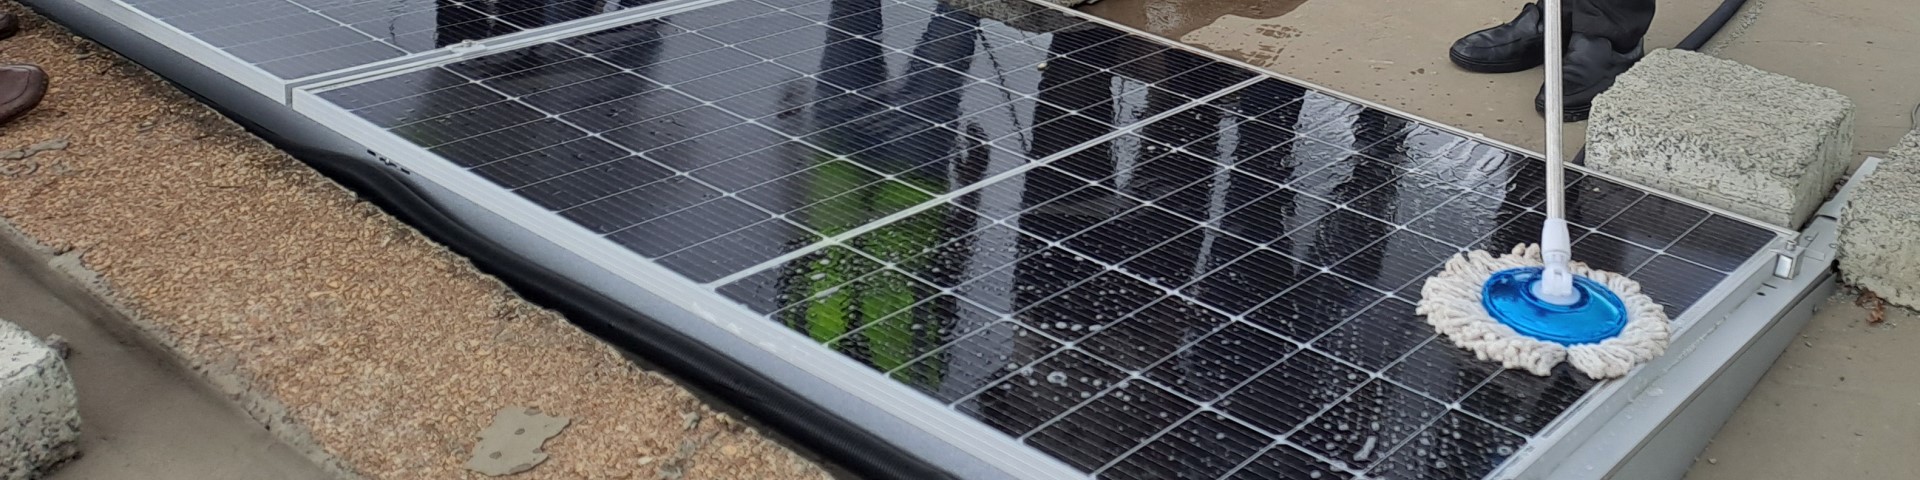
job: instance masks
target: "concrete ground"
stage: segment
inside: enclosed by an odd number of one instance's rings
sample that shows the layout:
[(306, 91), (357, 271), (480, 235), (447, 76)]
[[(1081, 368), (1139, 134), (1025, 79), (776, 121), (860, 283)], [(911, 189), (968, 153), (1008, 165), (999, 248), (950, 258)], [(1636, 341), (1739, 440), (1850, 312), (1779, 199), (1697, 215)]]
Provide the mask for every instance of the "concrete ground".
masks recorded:
[(81, 457), (60, 467), (48, 480), (150, 479), (155, 480), (248, 480), (257, 479), (316, 480), (332, 478), (305, 457), (284, 444), (233, 403), (211, 389), (199, 375), (187, 371), (150, 344), (123, 331), (129, 324), (91, 302), (90, 294), (74, 290), (53, 281), (23, 253), (0, 244), (0, 318), (22, 326), (44, 339), (50, 334), (66, 338), (71, 349), (67, 362), (76, 384), (82, 421)]
[[(1536, 151), (1544, 145), (1543, 123), (1530, 104), (1541, 83), (1541, 69), (1506, 75), (1476, 75), (1457, 70), (1445, 58), (1445, 48), (1459, 35), (1509, 20), (1524, 0), (1103, 0), (1082, 10), (1292, 76)], [(1920, 316), (1892, 308), (1880, 325), (1868, 325), (1868, 312), (1843, 295), (1830, 299), (1722, 429), (1691, 470), (1688, 479), (1821, 478), (1920, 479), (1920, 394), (1920, 380), (1907, 367), (1920, 361)], [(1901, 0), (1834, 0), (1816, 3), (1750, 0), (1741, 13), (1702, 51), (1840, 91), (1856, 102), (1855, 160), (1883, 153), (1914, 126), (1912, 115), (1920, 98), (1920, 46), (1920, 4)], [(1647, 44), (1651, 48), (1676, 44), (1717, 6), (1720, 0), (1663, 0)], [(1583, 144), (1584, 124), (1571, 124), (1564, 143), (1569, 153)]]
[[(1454, 68), (1445, 57), (1446, 46), (1462, 34), (1509, 20), (1525, 0), (1430, 0), (1415, 2), (1383, 0), (1103, 0), (1082, 10), (1418, 115), (1531, 149), (1540, 150), (1544, 138), (1531, 103), (1544, 75), (1541, 69), (1505, 75), (1473, 75)], [(1835, 0), (1816, 3), (1751, 0), (1704, 51), (1838, 90), (1858, 103), (1856, 159), (1883, 151), (1913, 127), (1912, 113), (1920, 96), (1920, 62), (1910, 60), (1920, 51), (1920, 5), (1898, 0)], [(1721, 0), (1660, 0), (1655, 23), (1647, 40), (1648, 49), (1670, 47), (1691, 32)], [(1581, 144), (1583, 125), (1572, 124), (1566, 136), (1569, 153)]]

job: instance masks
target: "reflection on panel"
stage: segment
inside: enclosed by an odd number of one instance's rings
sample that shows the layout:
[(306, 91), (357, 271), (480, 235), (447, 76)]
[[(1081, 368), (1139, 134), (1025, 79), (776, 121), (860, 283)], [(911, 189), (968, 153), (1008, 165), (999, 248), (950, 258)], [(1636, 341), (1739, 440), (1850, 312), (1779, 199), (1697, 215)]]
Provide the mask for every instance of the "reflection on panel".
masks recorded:
[(122, 0), (130, 6), (273, 75), (291, 80), (472, 41), (477, 41), (655, 3), (661, 0), (386, 0), (364, 1), (315, 0), (257, 0), (236, 2), (209, 0)]
[[(1042, 452), (1101, 478), (1345, 478), (1405, 475), (1476, 479), (1495, 468), (1594, 386), (1576, 376), (1502, 372), (1445, 343), (1414, 311), (1422, 282), (1455, 253), (1534, 242), (1542, 220), (1541, 162), (1466, 136), (1031, 4), (993, 0), (740, 0), (360, 83), (321, 95), (367, 120), (766, 317), (766, 328), (788, 329)], [(1569, 175), (1576, 259), (1638, 279), (1676, 316), (1773, 237), (1768, 231), (1595, 176)]]

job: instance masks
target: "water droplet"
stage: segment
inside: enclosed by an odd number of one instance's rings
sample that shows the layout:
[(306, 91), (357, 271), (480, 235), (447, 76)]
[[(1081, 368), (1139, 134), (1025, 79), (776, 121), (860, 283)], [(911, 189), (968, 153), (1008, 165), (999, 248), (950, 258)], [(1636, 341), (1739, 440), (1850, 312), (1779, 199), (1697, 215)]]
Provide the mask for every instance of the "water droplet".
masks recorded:
[(1051, 383), (1064, 385), (1067, 380), (1067, 376), (1064, 372), (1056, 371), (1051, 373), (1047, 376), (1047, 380)]

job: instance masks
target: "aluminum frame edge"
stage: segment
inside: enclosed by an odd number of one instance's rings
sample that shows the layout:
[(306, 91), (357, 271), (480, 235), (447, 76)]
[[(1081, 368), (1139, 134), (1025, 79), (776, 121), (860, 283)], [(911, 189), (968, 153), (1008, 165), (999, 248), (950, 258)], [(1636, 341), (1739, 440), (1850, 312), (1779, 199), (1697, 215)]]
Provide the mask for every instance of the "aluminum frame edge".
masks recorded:
[[(1087, 475), (1004, 434), (905, 388), (880, 373), (820, 347), (797, 332), (743, 321), (760, 317), (736, 302), (725, 301), (682, 276), (643, 258), (580, 226), (565, 221), (467, 171), (459, 169), (422, 148), (375, 127), (324, 100), (308, 89), (296, 90), (292, 108), (410, 171), (409, 181), (429, 183), (501, 218), (505, 222), (571, 255), (597, 271), (590, 276), (611, 277), (633, 285), (653, 298), (629, 303), (635, 309), (697, 337), (764, 372), (787, 387), (836, 411), (861, 415), (849, 420), (963, 478), (1010, 478), (1043, 479), (1087, 478)], [(623, 289), (609, 294), (626, 297), (637, 291)]]

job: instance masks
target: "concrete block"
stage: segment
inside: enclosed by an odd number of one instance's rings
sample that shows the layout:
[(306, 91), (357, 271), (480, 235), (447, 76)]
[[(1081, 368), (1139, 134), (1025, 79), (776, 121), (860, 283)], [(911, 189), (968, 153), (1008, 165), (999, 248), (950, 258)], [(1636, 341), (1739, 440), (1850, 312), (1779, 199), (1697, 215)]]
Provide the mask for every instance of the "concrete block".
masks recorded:
[(8, 322), (0, 321), (0, 480), (22, 480), (39, 477), (46, 469), (72, 457), (77, 451), (80, 423), (74, 386), (64, 361), (57, 352), (23, 329)]
[(1851, 163), (1854, 103), (1839, 92), (1727, 60), (1693, 52), (1667, 49), (1653, 52), (1617, 80), (1614, 86), (1595, 100), (1587, 131), (1587, 167), (1783, 227), (1797, 230), (1821, 204)]
[(1891, 303), (1911, 308), (1920, 308), (1920, 131), (1915, 131), (1904, 138), (1854, 190), (1841, 223), (1838, 263), (1842, 278), (1850, 284), (1871, 290)]

